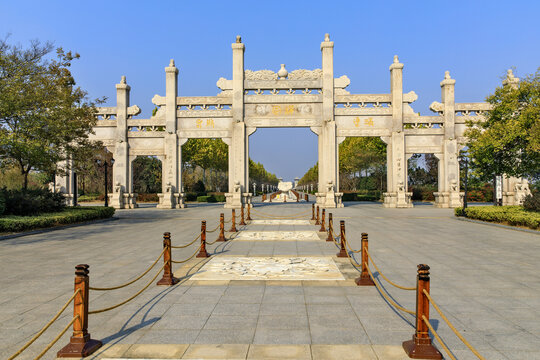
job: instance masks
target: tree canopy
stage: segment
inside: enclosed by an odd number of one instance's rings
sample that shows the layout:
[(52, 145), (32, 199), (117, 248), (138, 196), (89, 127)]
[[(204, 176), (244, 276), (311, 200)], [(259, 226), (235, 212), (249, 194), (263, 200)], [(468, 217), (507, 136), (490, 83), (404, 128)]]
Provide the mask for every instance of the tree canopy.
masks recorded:
[(486, 114), (485, 121), (470, 122), (467, 132), (469, 153), (471, 159), (471, 166), (478, 176), (485, 180), (492, 179), (494, 175), (506, 174), (519, 177), (523, 176), (535, 179), (540, 178), (540, 68), (535, 74), (527, 76), (514, 86), (508, 86), (498, 87), (493, 94), (487, 97), (487, 101), (492, 105), (492, 109)]
[(56, 58), (49, 59), (48, 55), (54, 50), (51, 43), (42, 44), (34, 40), (27, 49), (12, 45), (3, 40), (0, 44), (0, 166), (17, 166), (24, 177), (23, 187), (27, 188), (29, 172), (34, 169), (48, 171), (54, 170), (57, 163), (80, 150), (89, 146), (88, 136), (95, 122), (95, 105), (98, 100), (93, 102), (88, 100), (87, 93), (77, 86), (69, 68), (78, 55), (60, 48), (56, 48)]

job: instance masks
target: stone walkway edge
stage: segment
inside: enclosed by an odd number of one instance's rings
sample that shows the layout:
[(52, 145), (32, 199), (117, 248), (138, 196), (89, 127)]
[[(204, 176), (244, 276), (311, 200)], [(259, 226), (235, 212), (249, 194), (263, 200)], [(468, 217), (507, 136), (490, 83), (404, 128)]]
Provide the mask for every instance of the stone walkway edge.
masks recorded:
[(118, 344), (116, 345), (106, 345), (95, 354), (84, 359), (118, 360), (145, 359), (163, 360), (168, 359), (277, 359), (338, 360), (358, 359), (375, 360), (380, 359), (395, 360), (408, 359), (400, 345), (322, 345), (318, 344), (284, 345), (242, 344), (137, 344), (133, 345), (127, 344)]

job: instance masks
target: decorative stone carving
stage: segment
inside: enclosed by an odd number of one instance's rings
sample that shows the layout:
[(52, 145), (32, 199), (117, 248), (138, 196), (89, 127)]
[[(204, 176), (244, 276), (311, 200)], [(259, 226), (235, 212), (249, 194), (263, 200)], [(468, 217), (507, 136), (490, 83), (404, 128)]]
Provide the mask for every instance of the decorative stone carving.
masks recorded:
[(278, 79), (278, 75), (274, 72), (271, 70), (261, 70), (255, 71), (249, 70), (245, 70), (245, 74), (244, 76), (245, 80), (276, 80)]
[(305, 69), (298, 69), (290, 72), (288, 78), (290, 80), (316, 80), (322, 78), (322, 69), (307, 70)]

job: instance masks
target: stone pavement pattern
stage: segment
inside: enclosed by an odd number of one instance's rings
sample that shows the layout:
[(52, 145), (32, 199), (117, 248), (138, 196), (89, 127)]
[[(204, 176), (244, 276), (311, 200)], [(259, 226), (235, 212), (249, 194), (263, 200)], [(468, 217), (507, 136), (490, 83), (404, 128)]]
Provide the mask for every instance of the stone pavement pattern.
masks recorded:
[[(358, 275), (348, 263), (334, 258), (346, 281), (202, 281), (186, 280), (174, 287), (150, 286), (148, 290), (128, 304), (106, 313), (90, 315), (89, 330), (93, 338), (102, 340), (106, 346), (94, 358), (142, 357), (150, 351), (168, 358), (266, 358), (270, 350), (275, 358), (405, 359), (400, 343), (413, 335), (413, 316), (394, 311), (373, 287), (356, 287), (351, 279)], [(431, 292), (450, 319), (474, 346), (488, 359), (540, 359), (540, 283), (536, 267), (540, 260), (540, 237), (535, 234), (454, 220), (451, 210), (422, 206), (406, 210), (384, 209), (374, 204), (352, 204), (344, 209), (333, 209), (335, 229), (341, 218), (347, 222), (347, 238), (354, 249), (360, 248), (360, 232), (369, 232), (370, 252), (381, 269), (393, 280), (408, 287), (414, 285), (417, 264), (424, 263), (431, 265)], [(0, 358), (6, 358), (21, 346), (46, 323), (72, 294), (74, 264), (89, 263), (91, 285), (105, 287), (123, 283), (139, 274), (154, 261), (161, 250), (163, 231), (171, 231), (173, 245), (186, 244), (198, 235), (201, 219), (207, 219), (209, 229), (214, 228), (223, 209), (218, 205), (201, 205), (182, 210), (139, 209), (117, 211), (119, 220), (0, 241)], [(208, 246), (208, 252), (221, 256), (254, 256), (326, 257), (336, 255), (337, 247), (324, 241), (269, 241), (232, 241)], [(125, 299), (140, 289), (152, 277), (152, 270), (143, 280), (125, 289), (108, 292), (90, 292), (91, 310), (109, 306)], [(459, 359), (475, 358), (431, 309), (431, 322)], [(59, 321), (18, 358), (32, 359), (71, 319), (70, 307)], [(314, 225), (255, 224), (237, 228), (252, 231), (314, 231)], [(284, 203), (259, 206), (261, 212), (285, 215), (305, 210), (308, 205)], [(173, 265), (176, 276), (196, 272), (208, 259), (195, 259), (183, 265)], [(388, 289), (404, 307), (415, 309), (414, 293)], [(173, 260), (184, 260), (193, 253), (193, 249), (173, 249)], [(67, 333), (44, 358), (51, 358), (68, 340)]]

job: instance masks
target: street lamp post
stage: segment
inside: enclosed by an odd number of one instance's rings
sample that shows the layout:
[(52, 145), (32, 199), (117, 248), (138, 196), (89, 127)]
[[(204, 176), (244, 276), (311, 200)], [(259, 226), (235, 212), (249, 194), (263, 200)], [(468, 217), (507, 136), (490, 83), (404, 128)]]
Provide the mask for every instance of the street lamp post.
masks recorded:
[(464, 203), (463, 208), (466, 209), (468, 204), (467, 202), (468, 188), (468, 158), (466, 157), (464, 157), (465, 165), (465, 169), (464, 188)]
[(253, 186), (253, 196), (256, 196), (256, 184), (254, 181)]
[(99, 167), (104, 167), (104, 172), (105, 178), (104, 182), (105, 188), (105, 199), (104, 206), (108, 208), (108, 167), (111, 166), (111, 168), (114, 164), (114, 159), (110, 159), (110, 165), (106, 160), (102, 162), (101, 159), (97, 159), (96, 162)]

